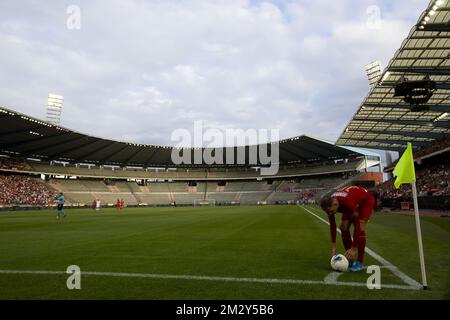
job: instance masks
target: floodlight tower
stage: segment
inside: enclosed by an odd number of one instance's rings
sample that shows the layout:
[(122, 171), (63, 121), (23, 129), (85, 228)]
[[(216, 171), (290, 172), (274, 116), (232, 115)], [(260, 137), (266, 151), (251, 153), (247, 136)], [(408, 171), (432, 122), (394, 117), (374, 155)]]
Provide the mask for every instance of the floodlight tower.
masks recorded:
[(372, 88), (376, 85), (380, 78), (382, 74), (382, 69), (380, 61), (375, 61), (365, 66), (365, 70), (367, 75), (370, 87)]
[(58, 126), (60, 125), (61, 115), (63, 104), (63, 96), (54, 94), (49, 94), (48, 97), (47, 109), (46, 116), (47, 122), (51, 123)]

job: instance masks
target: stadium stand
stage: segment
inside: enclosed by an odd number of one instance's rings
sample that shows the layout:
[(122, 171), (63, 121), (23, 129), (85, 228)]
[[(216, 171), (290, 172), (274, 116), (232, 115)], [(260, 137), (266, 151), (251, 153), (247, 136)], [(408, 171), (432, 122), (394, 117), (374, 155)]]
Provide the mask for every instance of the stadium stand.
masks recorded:
[[(425, 165), (416, 172), (416, 184), (418, 192), (418, 196), (435, 196), (450, 195), (450, 189), (449, 185), (450, 181), (450, 164), (439, 164)], [(406, 195), (410, 196), (411, 191), (406, 185), (404, 188), (396, 189), (394, 185), (395, 178), (391, 178), (378, 188), (382, 198), (397, 198)]]
[(167, 183), (160, 183), (154, 182), (156, 183), (150, 183), (146, 186), (149, 188), (150, 192), (159, 192), (168, 193), (170, 192), (169, 188), (169, 184)]
[[(421, 151), (421, 156), (416, 158), (416, 185), (418, 193), (419, 206), (423, 208), (443, 210), (450, 210), (450, 165), (449, 160), (450, 152), (445, 144), (440, 144), (440, 147), (432, 146)], [(397, 190), (394, 185), (395, 177), (391, 178), (378, 186), (377, 190), (380, 196), (382, 206), (394, 209), (399, 209), (402, 203), (408, 203), (407, 207), (411, 207), (411, 187), (408, 185), (403, 185)], [(387, 171), (392, 171), (393, 167), (390, 167)]]
[[(260, 173), (254, 170), (238, 170), (234, 171), (226, 170), (218, 170), (214, 171), (210, 174), (203, 171), (189, 170), (179, 168), (175, 170), (165, 171), (145, 170), (144, 168), (136, 169), (123, 168), (112, 170), (105, 167), (99, 167), (92, 165), (88, 168), (66, 164), (65, 166), (55, 163), (51, 164), (42, 162), (29, 161), (23, 164), (25, 167), (17, 170), (24, 172), (38, 174), (44, 174), (52, 176), (95, 178), (128, 179), (152, 179), (181, 181), (198, 180), (244, 180), (261, 178)], [(295, 176), (308, 176), (314, 174), (325, 174), (343, 172), (351, 172), (364, 169), (364, 160), (359, 158), (347, 162), (337, 164), (333, 162), (310, 165), (300, 165), (288, 167), (282, 167), (273, 178), (285, 178)], [(3, 168), (5, 171), (10, 169)]]
[[(229, 192), (209, 192), (207, 195), (207, 199), (211, 199), (215, 200), (216, 204), (239, 203), (241, 202), (237, 199), (238, 194), (237, 193)], [(252, 203), (255, 204), (256, 202)]]
[(243, 204), (256, 204), (267, 201), (267, 198), (273, 193), (269, 191), (269, 192), (265, 191), (267, 192), (250, 192), (240, 193), (238, 196), (237, 201)]
[(16, 171), (23, 171), (28, 170), (31, 168), (24, 161), (20, 160), (13, 159), (5, 157), (0, 157), (0, 168), (3, 169), (11, 170)]
[[(37, 178), (33, 178), (23, 175), (2, 175), (2, 186), (4, 193), (1, 199), (3, 205), (33, 205), (42, 206), (48, 204), (48, 196), (62, 191), (66, 196), (67, 205), (82, 206), (89, 206), (96, 199), (100, 200), (103, 205), (113, 206), (117, 199), (124, 199), (127, 205), (168, 205), (174, 202), (180, 205), (192, 205), (197, 201), (205, 199), (213, 200), (218, 204), (256, 204), (264, 202), (275, 204), (293, 202), (306, 197), (313, 198), (319, 191), (324, 190), (322, 179), (315, 179), (316, 184), (310, 182), (308, 188), (299, 188), (301, 183), (293, 181), (281, 180), (270, 183), (266, 181), (228, 181), (225, 188), (219, 188), (217, 182), (197, 183), (197, 187), (188, 187), (188, 183), (166, 182), (152, 182), (144, 186), (139, 186), (135, 182), (125, 181), (107, 181), (100, 179), (73, 179), (53, 178), (47, 181)], [(328, 186), (334, 187), (343, 180), (338, 174), (335, 179), (327, 177)], [(22, 197), (25, 192), (30, 192), (29, 198)], [(7, 193), (6, 190), (14, 190)]]
[[(450, 138), (446, 138), (444, 139), (436, 140), (429, 145), (419, 148), (413, 152), (414, 159), (417, 164), (422, 160), (445, 153), (450, 152)], [(384, 172), (391, 172), (394, 168), (398, 161), (397, 159), (396, 161), (390, 164), (384, 168)]]
[(0, 175), (0, 205), (3, 206), (22, 205), (35, 206), (42, 206), (50, 204), (53, 200), (51, 198), (55, 196), (55, 192), (51, 190), (37, 180), (27, 176), (19, 175)]
[[(97, 198), (104, 205), (113, 205), (119, 197), (131, 206), (146, 205), (191, 205), (202, 200), (208, 200), (217, 204), (249, 204), (290, 202), (313, 196), (309, 189), (317, 188), (322, 191), (326, 188), (332, 188), (342, 179), (343, 175), (358, 172), (374, 166), (379, 166), (379, 158), (370, 160), (366, 153), (350, 148), (339, 147), (329, 142), (305, 136), (279, 141), (280, 146), (279, 169), (276, 173), (266, 176), (261, 175), (260, 167), (248, 164), (213, 166), (206, 165), (196, 166), (178, 166), (171, 163), (170, 153), (172, 148), (148, 145), (136, 145), (102, 139), (81, 134), (65, 128), (50, 126), (38, 120), (1, 107), (0, 134), (8, 135), (8, 140), (0, 140), (0, 171), (6, 175), (18, 173), (30, 176), (49, 192), (65, 192), (67, 206), (89, 206)], [(31, 127), (34, 132), (40, 132), (41, 136), (27, 136)], [(107, 145), (110, 152), (101, 155), (96, 148), (104, 150)], [(244, 150), (248, 153), (247, 148), (234, 147), (234, 151)], [(13, 203), (21, 205), (20, 199)], [(85, 141), (91, 141), (87, 147)], [(43, 205), (37, 201), (35, 205)]]
[(425, 156), (429, 156), (434, 154), (435, 153), (448, 151), (450, 148), (450, 138), (445, 138), (443, 139), (437, 140), (430, 144), (430, 145), (419, 148), (418, 150), (414, 152), (414, 156), (416, 159)]
[[(302, 202), (309, 201), (322, 191), (331, 189), (346, 180), (361, 164), (361, 159), (354, 159), (346, 163), (335, 164), (325, 163), (318, 165), (297, 165), (293, 167), (280, 170), (280, 172), (303, 173), (288, 179), (265, 179), (260, 180), (252, 179), (243, 180), (242, 173), (254, 174), (255, 170), (247, 170), (240, 168), (234, 171), (229, 169), (217, 169), (211, 170), (218, 176), (222, 176), (223, 180), (201, 180), (191, 179), (198, 174), (207, 175), (204, 170), (179, 169), (189, 178), (182, 181), (168, 181), (164, 179), (146, 179), (146, 175), (163, 174), (173, 176), (178, 175), (177, 170), (148, 171), (141, 168), (111, 169), (56, 163), (52, 164), (30, 160), (24, 160), (2, 157), (0, 164), (0, 170), (5, 173), (5, 177), (18, 172), (24, 174), (21, 179), (22, 186), (27, 181), (31, 181), (31, 189), (39, 187), (43, 195), (58, 192), (64, 192), (68, 206), (90, 206), (93, 200), (100, 200), (104, 206), (113, 206), (117, 199), (124, 199), (127, 205), (133, 206), (142, 205), (167, 205), (175, 203), (179, 205), (192, 205), (197, 201), (205, 199), (212, 200), (218, 205), (231, 204), (256, 204), (261, 203), (274, 204)], [(13, 201), (10, 194), (8, 199), (3, 202), (10, 205), (33, 204), (39, 206), (46, 205), (43, 200), (29, 200), (22, 202), (24, 198), (20, 196)], [(123, 175), (136, 175), (139, 179), (128, 178), (124, 180)], [(122, 179), (115, 178), (115, 174), (121, 175)], [(338, 173), (326, 174), (336, 169)], [(8, 179), (4, 178), (7, 183), (12, 184)], [(37, 178), (43, 175), (45, 180)], [(313, 175), (316, 171), (321, 175)], [(233, 179), (239, 175), (239, 180)]]

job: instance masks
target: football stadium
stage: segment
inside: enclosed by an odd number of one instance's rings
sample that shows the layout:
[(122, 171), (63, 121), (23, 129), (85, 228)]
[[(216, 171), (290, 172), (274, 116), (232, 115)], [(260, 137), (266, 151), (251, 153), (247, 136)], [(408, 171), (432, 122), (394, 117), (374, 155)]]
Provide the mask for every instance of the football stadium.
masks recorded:
[[(30, 299), (211, 300), (395, 299), (450, 300), (450, 0), (428, 1), (407, 36), (392, 53), (388, 66), (369, 76), (372, 84), (342, 125), (335, 142), (298, 129), (298, 135), (262, 143), (215, 147), (184, 147), (155, 143), (148, 137), (148, 144), (103, 137), (20, 111), (13, 105), (0, 106), (0, 300)], [(337, 227), (323, 199), (335, 199), (353, 188), (359, 188), (374, 198), (367, 226), (367, 239), (362, 246), (365, 263), (357, 270), (345, 242), (340, 213), (336, 214)], [(415, 178), (395, 185), (409, 150)], [(355, 249), (360, 255), (362, 233), (349, 223)], [(340, 254), (347, 264), (341, 271), (329, 260)], [(58, 105), (58, 95), (49, 95), (49, 110)], [(330, 222), (336, 237), (334, 250), (330, 242)], [(113, 124), (120, 136), (122, 126)]]

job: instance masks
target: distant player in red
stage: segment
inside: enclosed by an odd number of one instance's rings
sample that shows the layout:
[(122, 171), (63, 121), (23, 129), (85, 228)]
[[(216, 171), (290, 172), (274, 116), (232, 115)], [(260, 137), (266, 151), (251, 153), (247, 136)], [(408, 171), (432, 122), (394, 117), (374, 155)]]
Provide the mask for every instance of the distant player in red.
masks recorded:
[(123, 209), (124, 207), (124, 201), (122, 198), (120, 201), (120, 209)]
[(116, 204), (116, 210), (122, 209), (121, 208), (121, 202), (118, 198)]
[[(375, 202), (375, 198), (369, 191), (362, 187), (356, 186), (350, 186), (338, 190), (331, 195), (324, 196), (321, 200), (321, 207), (327, 213), (330, 224), (330, 229), (332, 245), (332, 251), (333, 257), (336, 253), (336, 227), (335, 214), (338, 212), (342, 213), (342, 220), (340, 228), (343, 242), (346, 252), (346, 256), (349, 260), (351, 267), (351, 271), (356, 272), (362, 270), (366, 243), (366, 225), (369, 220), (374, 208)], [(353, 242), (352, 240), (349, 228), (352, 223), (354, 225)], [(358, 257), (357, 262), (352, 263), (357, 249)]]

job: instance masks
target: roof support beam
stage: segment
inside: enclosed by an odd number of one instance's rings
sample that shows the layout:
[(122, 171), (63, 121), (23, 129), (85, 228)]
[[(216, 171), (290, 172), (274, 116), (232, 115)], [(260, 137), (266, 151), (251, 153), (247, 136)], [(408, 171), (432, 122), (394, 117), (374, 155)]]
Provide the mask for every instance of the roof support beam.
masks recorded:
[(114, 141), (110, 141), (109, 143), (102, 147), (94, 150), (92, 151), (87, 152), (78, 157), (73, 160), (76, 162), (77, 162), (81, 160), (85, 159), (93, 155), (94, 154), (99, 152), (109, 147), (115, 143), (117, 143)]
[(118, 150), (113, 150), (111, 153), (99, 160), (100, 163), (108, 163), (107, 159), (108, 160), (111, 157), (116, 154), (118, 154), (124, 150), (128, 147), (130, 146), (126, 144), (122, 147), (117, 151)]
[[(378, 139), (360, 138), (348, 138), (348, 140), (352, 140), (366, 142), (373, 142), (385, 144), (395, 144), (406, 145), (406, 144), (411, 141), (405, 140), (385, 139)], [(416, 141), (412, 141), (412, 143), (416, 146), (425, 146), (430, 144), (430, 142)], [(341, 139), (345, 139), (347, 138), (343, 138)]]
[[(411, 110), (413, 107), (409, 104), (390, 104), (366, 103), (362, 106), (377, 108), (377, 107), (381, 108), (385, 108), (402, 109)], [(450, 106), (449, 104), (445, 104), (429, 105), (425, 104), (425, 106), (429, 107), (429, 111), (438, 112), (450, 112)]]
[[(398, 85), (399, 83), (400, 82), (390, 81), (384, 81), (378, 86), (383, 87), (394, 87)], [(436, 88), (442, 90), (450, 90), (450, 83), (438, 82), (436, 84)]]
[(400, 52), (401, 51), (408, 51), (429, 50), (448, 50), (448, 47), (415, 47), (409, 47), (407, 48), (401, 48)]
[(339, 141), (343, 140), (345, 139), (343, 139), (339, 139), (337, 143), (338, 145), (343, 146), (347, 146), (361, 148), (369, 149), (382, 150), (399, 152), (403, 152), (406, 148), (401, 148), (389, 146), (390, 147), (378, 146), (373, 146), (361, 145), (357, 144), (359, 140), (347, 139), (344, 140), (351, 141), (346, 143), (342, 143)]
[(309, 142), (305, 141), (302, 142), (308, 145), (307, 149), (315, 155), (315, 158), (319, 158), (323, 160), (328, 159), (328, 154), (327, 154), (322, 151), (323, 149)]
[[(307, 157), (312, 158), (316, 156), (307, 150), (303, 149), (302, 149), (294, 143), (290, 141), (288, 141), (287, 144), (297, 150), (299, 151), (296, 153), (298, 157), (302, 159), (305, 163), (308, 163), (308, 159), (299, 155), (299, 153), (306, 153), (310, 156)], [(280, 146), (282, 145), (281, 143)]]
[(279, 144), (280, 152), (281, 155), (281, 151), (286, 152), (291, 155), (295, 158), (300, 159), (304, 162), (306, 162), (306, 159), (298, 154), (298, 153), (293, 152), (289, 150), (285, 147), (284, 148), (283, 144)]
[[(173, 167), (172, 156), (171, 150), (173, 150), (173, 148), (163, 148), (162, 150), (163, 152), (161, 156), (162, 161), (166, 167)], [(204, 160), (202, 160), (202, 163), (205, 164)], [(203, 150), (202, 153), (204, 150), (204, 148), (201, 149)], [(224, 156), (225, 158), (225, 154), (224, 152)], [(191, 158), (194, 159), (194, 158), (195, 157)]]
[[(355, 132), (361, 132), (371, 134), (385, 134), (396, 135), (412, 137), (428, 138), (437, 140), (443, 138), (447, 136), (450, 136), (450, 132), (445, 132), (439, 133), (435, 132), (431, 132), (409, 131), (404, 131), (382, 130), (375, 130), (353, 129), (349, 129), (349, 131), (345, 132), (344, 135), (348, 133)], [(347, 139), (344, 136), (343, 139)]]
[[(63, 155), (69, 153), (87, 146), (90, 146), (102, 140), (96, 139), (94, 139), (94, 140), (88, 143), (75, 146), (76, 147), (71, 147), (67, 149), (62, 150), (59, 152), (52, 154), (48, 156), (51, 160), (52, 159), (56, 160)], [(82, 140), (87, 140), (86, 137), (83, 137), (79, 139)]]
[(427, 24), (423, 26), (423, 29), (419, 29), (419, 26), (421, 25), (416, 25), (418, 31), (438, 31), (449, 32), (450, 30), (450, 26), (449, 24), (445, 24), (433, 23), (431, 24)]
[(34, 126), (26, 128), (21, 127), (23, 128), (8, 131), (2, 132), (0, 134), (1, 134), (1, 138), (3, 138), (6, 136), (8, 136), (20, 133), (27, 132), (39, 129), (40, 128), (42, 128), (42, 126), (38, 125), (40, 126)]
[[(340, 155), (344, 157), (344, 158), (348, 156), (348, 155), (349, 154), (344, 151), (340, 150), (340, 148), (335, 146), (335, 145), (313, 139), (309, 137), (306, 137), (307, 140), (304, 140), (305, 142), (318, 147), (320, 149), (324, 148), (323, 147), (323, 144), (328, 145), (330, 145), (329, 149), (333, 149), (333, 152), (339, 153)], [(325, 155), (325, 159), (329, 159), (329, 157)]]
[(146, 162), (145, 165), (147, 167), (151, 165), (151, 162), (155, 156), (160, 150), (160, 148), (155, 148), (155, 149), (152, 155), (150, 155), (150, 156)]
[(448, 35), (442, 35), (438, 34), (440, 35), (423, 35), (417, 36), (419, 35), (414, 36), (414, 35), (409, 37), (409, 39), (432, 39), (430, 40), (439, 39), (450, 39), (450, 36)]
[(359, 118), (355, 117), (352, 121), (358, 121), (377, 122), (381, 122), (394, 124), (405, 125), (418, 126), (416, 125), (422, 126), (429, 127), (450, 128), (450, 122), (448, 121), (440, 121), (432, 122), (434, 121), (416, 120), (399, 120), (395, 119), (371, 118)]
[[(61, 136), (67, 135), (70, 133), (68, 132), (61, 132), (59, 133), (54, 135), (48, 136), (38, 137), (34, 139), (23, 140), (15, 143), (0, 144), (0, 148), (6, 149), (15, 147), (19, 147), (29, 145), (33, 146), (37, 143), (40, 143), (48, 141)], [(55, 146), (71, 141), (75, 140), (80, 139), (79, 135), (78, 137), (61, 142), (57, 143), (52, 143), (51, 146)], [(47, 146), (43, 147), (42, 146), (40, 147), (36, 147), (30, 150), (34, 152), (38, 150), (47, 148)]]
[(130, 161), (131, 160), (140, 153), (146, 149), (146, 147), (142, 147), (140, 148), (136, 151), (132, 153), (131, 154), (128, 158), (123, 161), (123, 162), (126, 166)]
[(410, 73), (422, 74), (431, 75), (450, 75), (450, 68), (448, 67), (447, 67), (440, 66), (435, 68), (427, 67), (391, 67), (390, 66), (389, 71), (393, 72)]
[(411, 60), (415, 61), (420, 60), (426, 61), (424, 60), (445, 60), (449, 58), (445, 57), (396, 57), (395, 60)]

